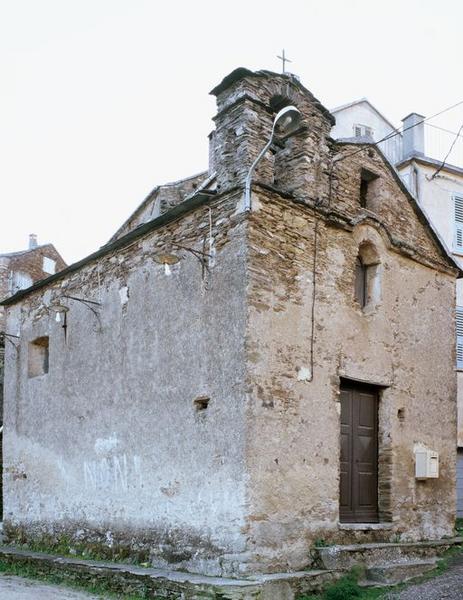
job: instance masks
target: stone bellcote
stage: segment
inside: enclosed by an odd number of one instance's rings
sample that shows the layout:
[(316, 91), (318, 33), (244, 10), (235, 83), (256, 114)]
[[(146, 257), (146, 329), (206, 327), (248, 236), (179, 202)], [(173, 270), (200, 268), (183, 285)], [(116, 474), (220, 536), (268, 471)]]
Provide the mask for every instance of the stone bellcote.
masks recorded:
[(210, 137), (210, 166), (216, 173), (218, 190), (221, 191), (244, 184), (249, 168), (270, 137), (275, 114), (285, 106), (294, 105), (301, 111), (303, 118), (301, 128), (285, 138), (276, 136), (275, 142), (256, 170), (253, 180), (272, 185), (282, 190), (301, 196), (314, 195), (318, 186), (323, 163), (329, 160), (329, 150), (326, 142), (334, 121), (333, 117), (299, 81), (295, 76), (264, 71), (253, 72), (240, 67), (228, 75), (210, 92), (217, 97), (217, 113), (214, 119), (216, 128)]

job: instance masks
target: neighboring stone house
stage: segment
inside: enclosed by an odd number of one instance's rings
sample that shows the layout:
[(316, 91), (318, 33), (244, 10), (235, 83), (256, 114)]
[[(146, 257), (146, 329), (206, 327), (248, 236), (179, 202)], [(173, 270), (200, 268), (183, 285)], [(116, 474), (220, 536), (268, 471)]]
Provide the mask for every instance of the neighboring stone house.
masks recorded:
[[(453, 307), (455, 283), (460, 271), (393, 168), (373, 145), (335, 142), (329, 135), (335, 119), (294, 76), (236, 69), (211, 92), (218, 98), (214, 133), (211, 137), (211, 172), (166, 206), (149, 199), (113, 240), (89, 257), (6, 301), (9, 329), (20, 334), (16, 347), (7, 347), (5, 434), (5, 529), (8, 541), (69, 542), (75, 551), (93, 551), (211, 575), (238, 575), (303, 569), (311, 565), (311, 550), (316, 542), (435, 540), (453, 535), (455, 512), (456, 381)], [(243, 188), (250, 166), (269, 138), (275, 113), (292, 103), (304, 116), (300, 128), (285, 137), (279, 136), (254, 174), (251, 211), (244, 210)], [(425, 473), (416, 472), (424, 455)]]
[[(0, 253), (0, 299), (4, 299), (20, 290), (28, 287), (34, 283), (47, 277), (65, 268), (66, 264), (52, 244), (38, 246), (36, 234), (30, 234), (29, 239), (29, 248), (25, 250), (11, 253)], [(0, 305), (0, 429), (3, 425), (3, 377), (4, 357), (5, 333), (15, 334), (7, 331), (3, 306)], [(0, 516), (2, 513), (2, 478), (0, 474)], [(0, 450), (0, 472), (2, 463)], [(1, 450), (1, 431), (0, 433), (0, 448)]]
[[(29, 245), (28, 249), (9, 253), (0, 253), (0, 298), (3, 299), (14, 294), (18, 291), (29, 287), (33, 284), (58, 272), (67, 266), (63, 259), (52, 244), (38, 245), (37, 237), (34, 233), (29, 236)], [(5, 331), (5, 327), (4, 308), (0, 304), (0, 332)]]
[[(332, 111), (337, 121), (330, 134), (337, 139), (355, 135), (363, 142), (366, 130), (375, 143), (392, 134), (392, 137), (378, 144), (386, 157), (396, 168), (402, 179), (419, 203), (429, 220), (460, 267), (463, 267), (463, 135), (442, 129), (424, 121), (425, 117), (416, 113), (412, 113), (403, 119), (403, 133), (393, 134), (397, 131), (391, 123), (365, 99), (336, 108)], [(455, 364), (457, 370), (458, 386), (457, 488), (458, 494), (457, 515), (463, 518), (463, 281), (459, 280), (456, 287), (456, 325), (457, 335), (456, 342), (457, 352)], [(442, 162), (450, 148), (452, 150), (444, 165)]]

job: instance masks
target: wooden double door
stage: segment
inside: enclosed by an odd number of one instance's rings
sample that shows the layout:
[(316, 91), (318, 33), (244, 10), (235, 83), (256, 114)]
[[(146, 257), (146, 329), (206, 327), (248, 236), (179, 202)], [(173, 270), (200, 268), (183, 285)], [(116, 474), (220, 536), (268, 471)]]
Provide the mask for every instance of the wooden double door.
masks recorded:
[(378, 522), (378, 395), (375, 389), (367, 386), (341, 385), (341, 447), (340, 492), (340, 521), (347, 523), (371, 523)]

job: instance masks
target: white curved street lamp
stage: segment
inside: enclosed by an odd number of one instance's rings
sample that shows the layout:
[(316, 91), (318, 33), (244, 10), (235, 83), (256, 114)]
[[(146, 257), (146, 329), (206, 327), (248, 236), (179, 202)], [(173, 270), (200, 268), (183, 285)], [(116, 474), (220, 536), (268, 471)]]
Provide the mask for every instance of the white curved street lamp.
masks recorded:
[(291, 105), (284, 108), (277, 113), (273, 123), (271, 135), (269, 140), (257, 157), (251, 166), (247, 175), (245, 185), (245, 211), (251, 211), (251, 186), (253, 173), (258, 164), (270, 147), (273, 141), (277, 125), (281, 127), (283, 135), (296, 128), (302, 118), (300, 111), (296, 107)]

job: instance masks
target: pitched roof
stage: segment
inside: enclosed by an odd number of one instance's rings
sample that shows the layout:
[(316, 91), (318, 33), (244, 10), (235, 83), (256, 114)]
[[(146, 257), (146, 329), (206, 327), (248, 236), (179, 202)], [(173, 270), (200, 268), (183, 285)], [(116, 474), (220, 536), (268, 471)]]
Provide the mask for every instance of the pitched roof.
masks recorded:
[(103, 246), (95, 252), (72, 264), (55, 274), (34, 284), (26, 289), (22, 290), (0, 302), (0, 305), (6, 306), (14, 304), (30, 294), (81, 269), (81, 268), (95, 260), (125, 246), (149, 232), (157, 229), (162, 226), (175, 220), (181, 216), (193, 210), (198, 206), (206, 203), (215, 196), (215, 192), (209, 191), (199, 192), (160, 216), (137, 227), (125, 235)]
[(6, 253), (0, 253), (0, 257), (5, 257), (10, 258), (17, 257), (39, 250), (39, 249), (52, 248), (57, 252), (53, 245), (54, 244), (48, 243), (46, 244), (37, 245), (37, 246), (33, 248), (29, 248), (24, 250)]
[(432, 167), (441, 168), (442, 171), (446, 171), (456, 175), (463, 176), (463, 168), (455, 165), (446, 163), (441, 167), (443, 161), (424, 156), (417, 153), (415, 154), (411, 154), (397, 163), (396, 168), (402, 167), (413, 161)]
[(158, 191), (162, 188), (170, 187), (174, 187), (178, 186), (187, 181), (192, 180), (201, 176), (206, 177), (208, 171), (204, 171), (191, 176), (173, 182), (169, 182), (165, 184), (159, 185), (152, 189), (149, 193), (140, 204), (130, 215), (112, 236), (109, 241), (110, 242), (117, 238), (118, 236), (131, 221), (141, 212), (142, 212), (149, 203), (149, 202), (155, 198)]
[(337, 145), (363, 145), (375, 148), (387, 168), (403, 193), (404, 193), (411, 205), (418, 219), (428, 231), (444, 257), (452, 268), (458, 269), (458, 278), (463, 277), (463, 271), (447, 247), (445, 243), (428, 216), (424, 209), (414, 196), (405, 185), (396, 169), (388, 160), (377, 144), (371, 140), (353, 138), (343, 141), (337, 141)]
[(330, 120), (333, 125), (335, 124), (335, 119), (331, 113), (300, 81), (296, 75), (289, 73), (278, 73), (267, 70), (252, 71), (246, 68), (239, 67), (226, 76), (220, 83), (211, 90), (210, 94), (217, 96), (234, 83), (247, 77), (251, 77), (282, 78), (290, 82), (301, 90), (304, 94), (308, 96), (324, 115)]
[(362, 103), (366, 104), (384, 121), (394, 130), (398, 129), (365, 97), (362, 98), (343, 105), (331, 109), (332, 114), (342, 111), (351, 107)]

